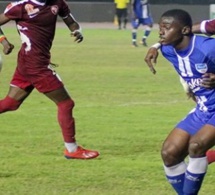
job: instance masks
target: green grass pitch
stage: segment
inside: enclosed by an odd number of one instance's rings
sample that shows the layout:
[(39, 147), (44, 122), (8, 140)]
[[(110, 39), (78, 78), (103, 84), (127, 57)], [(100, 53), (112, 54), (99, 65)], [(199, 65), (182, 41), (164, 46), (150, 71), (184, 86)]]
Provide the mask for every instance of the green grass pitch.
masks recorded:
[[(165, 178), (160, 155), (160, 149), (163, 141), (175, 124), (180, 120), (195, 106), (193, 102), (187, 99), (179, 82), (178, 76), (166, 60), (160, 55), (156, 66), (157, 74), (153, 76), (143, 60), (148, 49), (141, 46), (137, 48), (131, 47), (131, 30), (84, 28), (83, 33), (85, 38), (83, 43), (75, 44), (66, 28), (58, 27), (52, 50), (52, 62), (60, 65), (56, 69), (75, 102), (74, 115), (76, 119), (77, 137), (78, 143), (85, 147), (99, 150), (101, 154), (98, 159), (86, 161), (76, 160), (66, 160), (63, 156), (64, 145), (56, 114), (56, 106), (43, 95), (34, 90), (18, 111), (2, 114), (0, 118), (0, 194), (5, 195), (143, 195), (175, 195)], [(4, 56), (4, 63), (0, 78), (0, 98), (4, 97), (8, 91), (9, 83), (16, 65), (16, 57), (20, 44), (20, 40), (15, 29), (10, 26), (2, 28), (8, 38), (15, 46), (14, 52), (8, 56)], [(199, 195), (214, 195), (215, 171), (215, 165), (211, 164)], [(153, 30), (148, 40), (149, 46), (158, 40), (158, 30)], [(142, 35), (141, 27), (138, 32), (139, 41)]]

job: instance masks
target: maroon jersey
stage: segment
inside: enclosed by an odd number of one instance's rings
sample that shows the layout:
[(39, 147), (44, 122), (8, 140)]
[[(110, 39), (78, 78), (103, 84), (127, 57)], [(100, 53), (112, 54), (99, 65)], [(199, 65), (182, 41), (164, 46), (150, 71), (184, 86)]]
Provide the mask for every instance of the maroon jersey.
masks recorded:
[(50, 62), (50, 51), (54, 37), (55, 33), (57, 16), (59, 15), (60, 17), (65, 18), (71, 13), (68, 6), (64, 0), (53, 0), (48, 6), (43, 3), (38, 2), (35, 0), (22, 0), (20, 1), (11, 3), (7, 7), (4, 12), (7, 17), (15, 21), (22, 41), (22, 46), (19, 52), (18, 59), (18, 67), (21, 72), (23, 68), (28, 69), (42, 68), (41, 66), (47, 66)]
[(201, 29), (201, 32), (204, 33), (211, 35), (214, 35), (215, 33), (215, 19), (211, 20), (205, 20), (201, 22), (201, 27), (200, 25)]

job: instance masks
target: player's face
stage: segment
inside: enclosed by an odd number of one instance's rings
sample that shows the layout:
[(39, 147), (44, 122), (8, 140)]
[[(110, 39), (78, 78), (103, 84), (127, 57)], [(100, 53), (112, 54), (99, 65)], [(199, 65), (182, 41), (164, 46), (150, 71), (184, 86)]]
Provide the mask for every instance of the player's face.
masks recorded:
[(159, 31), (160, 41), (161, 41), (163, 45), (172, 45), (174, 46), (181, 42), (183, 38), (182, 29), (183, 29), (182, 25), (172, 17), (163, 17), (160, 19), (159, 26)]

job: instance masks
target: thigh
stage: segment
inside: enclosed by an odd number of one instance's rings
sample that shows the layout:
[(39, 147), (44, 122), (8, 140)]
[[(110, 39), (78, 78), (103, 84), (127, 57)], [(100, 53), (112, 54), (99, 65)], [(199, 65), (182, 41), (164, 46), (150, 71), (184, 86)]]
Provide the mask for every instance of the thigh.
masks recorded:
[(28, 97), (32, 90), (24, 90), (18, 87), (10, 86), (8, 94), (8, 96), (18, 101), (23, 101)]
[(143, 18), (141, 21), (142, 26), (143, 25), (147, 25), (151, 27), (153, 26), (153, 21), (151, 17), (147, 17), (149, 18)]
[(50, 92), (44, 93), (47, 97), (57, 104), (58, 103), (67, 99), (71, 99), (67, 91), (64, 87), (61, 87), (61, 88), (54, 90)]
[(34, 88), (32, 84), (27, 80), (25, 76), (24, 76), (16, 69), (12, 79), (10, 83), (10, 87), (9, 89), (8, 96), (9, 96), (14, 99), (18, 101), (23, 101), (31, 92)]
[(49, 65), (39, 68), (30, 70), (26, 73), (27, 75), (29, 80), (32, 84), (39, 92), (43, 93), (47, 93), (53, 91), (54, 91), (63, 87), (63, 85), (62, 81), (60, 77), (57, 73), (52, 67), (51, 65)]
[(140, 19), (132, 19), (131, 22), (132, 27), (135, 29), (137, 29), (139, 27), (140, 23)]
[[(170, 156), (174, 157), (174, 158), (176, 162), (173, 162), (171, 158), (170, 161), (171, 159), (171, 164), (176, 164), (182, 161), (187, 156), (188, 152), (188, 147), (189, 141), (191, 136), (185, 131), (181, 129), (177, 128), (174, 128), (167, 137), (163, 144), (162, 151), (162, 152), (164, 155), (161, 156), (164, 158), (169, 159)], [(165, 153), (167, 155), (165, 158)]]
[(125, 19), (127, 16), (127, 9), (123, 9), (122, 17), (123, 16)]
[(190, 143), (194, 143), (198, 145), (199, 153), (203, 154), (204, 153), (209, 149), (215, 145), (215, 126), (214, 126), (210, 124), (206, 124), (191, 138)]

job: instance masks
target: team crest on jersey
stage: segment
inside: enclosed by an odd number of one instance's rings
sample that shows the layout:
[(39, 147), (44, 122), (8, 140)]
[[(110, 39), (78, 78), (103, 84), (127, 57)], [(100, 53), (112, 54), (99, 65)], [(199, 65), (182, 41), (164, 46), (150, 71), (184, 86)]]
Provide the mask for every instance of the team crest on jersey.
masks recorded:
[(51, 12), (55, 15), (59, 14), (58, 13), (58, 9), (59, 9), (57, 5), (53, 5), (52, 7), (51, 5)]
[(197, 63), (199, 64), (195, 64), (195, 66), (196, 70), (200, 73), (206, 73), (208, 69), (207, 64), (205, 63)]
[(27, 13), (31, 19), (32, 18), (35, 17), (39, 11), (39, 9), (37, 8), (34, 9), (34, 6), (30, 4), (26, 4), (25, 7), (25, 11), (26, 9)]

